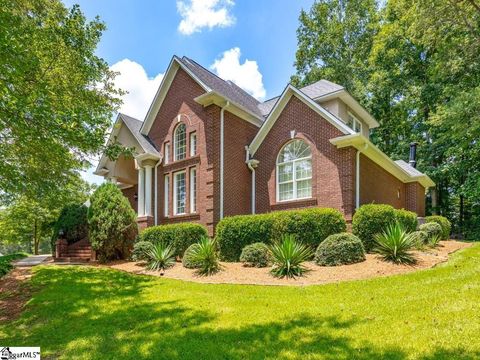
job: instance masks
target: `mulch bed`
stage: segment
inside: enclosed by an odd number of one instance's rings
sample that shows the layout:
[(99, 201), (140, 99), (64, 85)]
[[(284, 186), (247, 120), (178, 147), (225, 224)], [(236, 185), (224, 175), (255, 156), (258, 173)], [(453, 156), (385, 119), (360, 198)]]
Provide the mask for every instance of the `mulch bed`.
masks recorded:
[[(222, 270), (214, 275), (206, 277), (197, 275), (194, 270), (184, 268), (180, 262), (165, 271), (163, 277), (202, 283), (215, 283), (269, 285), (294, 285), (299, 286), (332, 283), (344, 281), (365, 279), (406, 273), (429, 268), (448, 260), (448, 255), (460, 249), (470, 247), (471, 243), (450, 240), (441, 242), (437, 248), (414, 252), (418, 261), (414, 266), (393, 264), (381, 260), (375, 255), (368, 253), (366, 261), (355, 264), (332, 267), (322, 267), (310, 262), (306, 264), (310, 270), (305, 276), (294, 279), (276, 279), (269, 272), (270, 268), (248, 268), (239, 263), (222, 263)], [(112, 268), (132, 273), (160, 276), (160, 272), (147, 271), (143, 263), (122, 261), (124, 262), (116, 262), (106, 265)]]
[(28, 280), (32, 277), (30, 267), (16, 267), (0, 280), (0, 323), (15, 320), (19, 316), (28, 300), (31, 298), (32, 293), (32, 289)]

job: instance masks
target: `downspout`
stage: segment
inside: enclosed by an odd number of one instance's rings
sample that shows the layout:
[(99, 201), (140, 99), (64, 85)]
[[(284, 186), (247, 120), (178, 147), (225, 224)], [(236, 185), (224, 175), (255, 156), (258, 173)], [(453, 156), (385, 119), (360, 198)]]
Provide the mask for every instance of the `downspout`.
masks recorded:
[(251, 194), (251, 210), (252, 214), (255, 214), (255, 204), (256, 200), (255, 196), (256, 192), (255, 183), (256, 183), (255, 178), (255, 169), (260, 161), (254, 159), (250, 159), (250, 155), (248, 146), (245, 146), (246, 152), (246, 163), (248, 167), (252, 173)]
[(157, 225), (158, 225), (158, 203), (157, 205), (158, 199), (158, 167), (161, 163), (162, 161), (162, 157), (157, 163), (154, 168), (155, 183), (154, 188), (154, 224)]
[(231, 104), (228, 100), (221, 109), (220, 114), (220, 212), (219, 216), (220, 220), (224, 218), (224, 110)]
[(356, 156), (356, 174), (355, 195), (355, 201), (356, 207), (354, 208), (358, 209), (360, 206), (360, 154), (368, 148), (368, 144), (366, 143), (365, 143), (363, 148), (361, 149), (357, 149)]

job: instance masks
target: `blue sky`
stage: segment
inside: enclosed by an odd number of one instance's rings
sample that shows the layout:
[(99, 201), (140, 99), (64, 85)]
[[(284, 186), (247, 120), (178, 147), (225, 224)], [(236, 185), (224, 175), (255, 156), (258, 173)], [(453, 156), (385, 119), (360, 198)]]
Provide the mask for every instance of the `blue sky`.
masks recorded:
[[(267, 99), (277, 95), (283, 90), (293, 73), (296, 47), (296, 30), (298, 26), (298, 17), (302, 8), (309, 9), (314, 0), (182, 0), (143, 1), (119, 0), (85, 0), (75, 1), (65, 0), (67, 7), (78, 3), (88, 19), (92, 19), (97, 15), (108, 25), (98, 48), (98, 54), (106, 60), (113, 69), (122, 72), (117, 85), (130, 92), (124, 99), (125, 104), (120, 111), (142, 119), (167, 67), (172, 55), (186, 55), (225, 78), (234, 81), (259, 99)], [(91, 176), (86, 176), (89, 181), (99, 182)]]

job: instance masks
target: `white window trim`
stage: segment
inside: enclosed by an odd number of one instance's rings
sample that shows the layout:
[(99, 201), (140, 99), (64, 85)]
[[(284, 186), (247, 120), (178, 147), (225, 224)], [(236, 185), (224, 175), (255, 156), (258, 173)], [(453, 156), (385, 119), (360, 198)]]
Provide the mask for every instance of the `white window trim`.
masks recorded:
[[(354, 132), (359, 133), (362, 133), (363, 131), (363, 125), (361, 121), (355, 116), (350, 112), (348, 112), (348, 116), (351, 116), (353, 120), (353, 128), (351, 128)], [(357, 132), (355, 129), (355, 124), (356, 122), (359, 126), (359, 131)]]
[[(187, 152), (187, 132), (186, 125), (183, 123), (181, 123), (177, 125), (174, 131), (173, 138), (173, 147), (174, 157), (174, 161), (184, 160), (186, 158)], [(177, 133), (178, 131), (182, 126), (185, 130), (185, 156), (182, 158), (181, 159), (177, 157)]]
[(170, 184), (170, 177), (169, 175), (165, 175), (164, 178), (164, 216), (167, 217), (169, 216), (169, 204)]
[(190, 156), (192, 157), (196, 155), (197, 153), (197, 137), (196, 132), (191, 132), (189, 136), (190, 138)]
[[(311, 199), (312, 196), (301, 197), (297, 197), (297, 182), (305, 180), (313, 180), (313, 166), (312, 169), (312, 176), (305, 178), (296, 179), (296, 170), (295, 163), (303, 161), (308, 159), (312, 162), (312, 155), (304, 157), (290, 161), (279, 163), (278, 159), (281, 153), (288, 144), (294, 141), (298, 140), (305, 141), (300, 139), (294, 139), (283, 145), (277, 156), (276, 167), (276, 202), (279, 203), (295, 201), (300, 200)], [(280, 200), (280, 194), (279, 187), (280, 189), (279, 176), (279, 167), (288, 163), (292, 163), (293, 167), (292, 172), (292, 180), (282, 182), (281, 184), (293, 183), (293, 197), (290, 199)]]
[[(186, 208), (187, 204), (185, 202), (185, 211), (180, 213), (178, 212), (177, 205), (177, 180), (176, 180), (178, 175), (184, 174), (185, 176), (185, 182), (186, 180), (186, 171), (184, 170), (182, 171), (180, 171), (173, 174), (173, 199), (174, 211), (174, 215), (182, 215), (186, 214)], [(185, 194), (187, 190), (185, 187)]]
[[(190, 212), (192, 213), (196, 213), (197, 211), (196, 198), (196, 192), (197, 174), (196, 169), (197, 168), (193, 167), (190, 170), (189, 187), (190, 192), (189, 196), (190, 200)], [(195, 181), (193, 181), (193, 178), (195, 178)]]

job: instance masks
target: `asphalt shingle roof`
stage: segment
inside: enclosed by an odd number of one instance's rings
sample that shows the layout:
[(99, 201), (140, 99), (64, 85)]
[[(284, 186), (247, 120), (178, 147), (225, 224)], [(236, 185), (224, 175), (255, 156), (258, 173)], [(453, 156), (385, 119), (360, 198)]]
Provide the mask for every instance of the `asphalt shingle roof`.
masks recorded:
[(397, 160), (394, 162), (398, 165), (406, 172), (411, 176), (415, 177), (424, 175), (424, 174), (415, 168), (413, 167), (408, 163), (403, 160)]
[(131, 132), (135, 137), (144, 150), (148, 153), (158, 154), (158, 151), (149, 138), (141, 133), (140, 130), (143, 122), (139, 120), (129, 116), (122, 113), (120, 115), (125, 124)]

